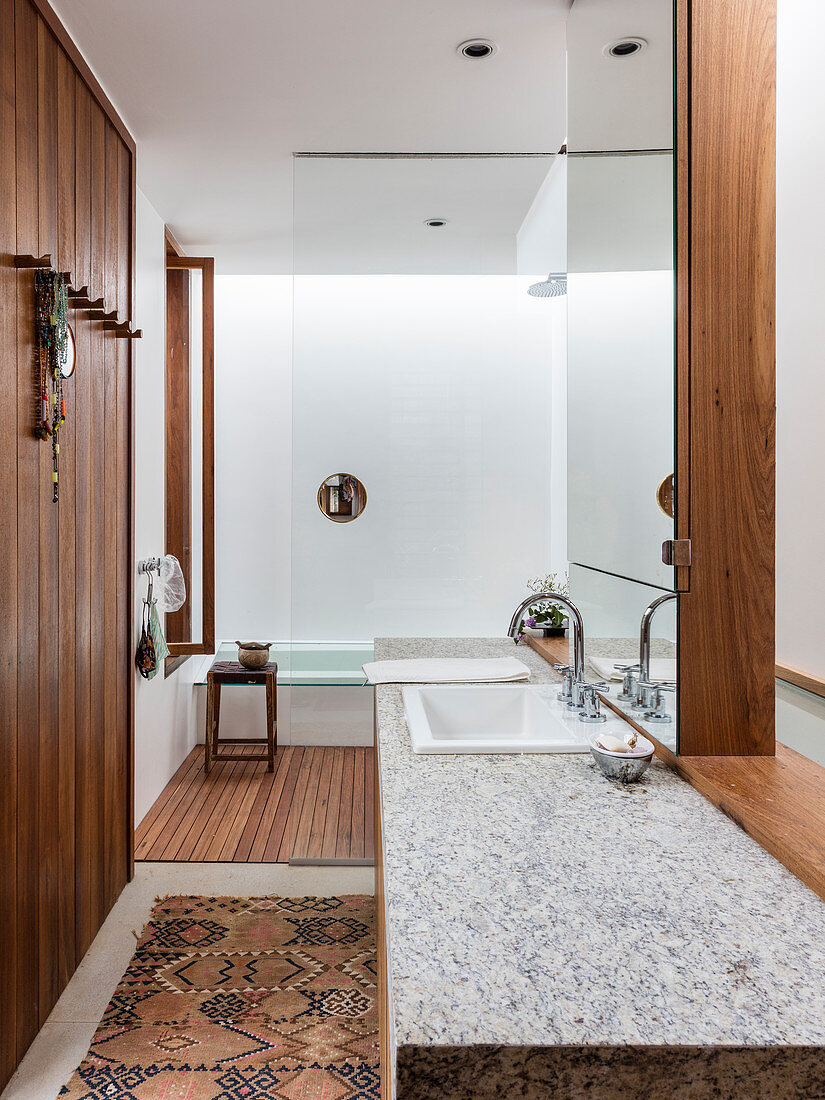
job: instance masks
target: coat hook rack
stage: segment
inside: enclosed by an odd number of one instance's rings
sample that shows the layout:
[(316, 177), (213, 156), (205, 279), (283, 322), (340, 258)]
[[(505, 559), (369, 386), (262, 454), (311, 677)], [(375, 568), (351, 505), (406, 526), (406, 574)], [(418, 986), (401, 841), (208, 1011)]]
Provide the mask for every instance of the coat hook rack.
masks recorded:
[(137, 568), (138, 574), (149, 573), (153, 571), (158, 571), (162, 560), (158, 557), (151, 557), (149, 558), (138, 561)]
[(132, 330), (128, 321), (121, 322), (110, 320), (103, 320), (103, 329), (111, 331), (118, 337), (122, 338), (137, 339), (142, 338), (142, 330)]
[(51, 254), (46, 254), (40, 257), (36, 257), (32, 255), (16, 255), (14, 258), (14, 264), (16, 268), (51, 268)]
[(105, 305), (103, 297), (92, 300), (87, 296), (73, 296), (69, 295), (69, 304), (71, 309), (102, 310)]
[(107, 313), (103, 308), (94, 308), (88, 310), (88, 315), (90, 319), (98, 320), (102, 320), (107, 322), (112, 321), (117, 321), (118, 317), (117, 310), (113, 310)]
[(78, 298), (88, 298), (89, 294), (89, 290), (88, 285), (84, 285), (80, 288), (68, 287), (68, 296), (71, 301)]

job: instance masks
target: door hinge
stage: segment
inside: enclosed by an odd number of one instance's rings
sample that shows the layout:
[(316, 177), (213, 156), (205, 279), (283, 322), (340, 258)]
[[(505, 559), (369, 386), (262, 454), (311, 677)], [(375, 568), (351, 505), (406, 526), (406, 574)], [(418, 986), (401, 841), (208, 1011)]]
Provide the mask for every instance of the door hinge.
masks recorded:
[(667, 540), (662, 543), (662, 560), (664, 564), (679, 567), (689, 567), (691, 564), (691, 540), (687, 539), (681, 539), (677, 540)]

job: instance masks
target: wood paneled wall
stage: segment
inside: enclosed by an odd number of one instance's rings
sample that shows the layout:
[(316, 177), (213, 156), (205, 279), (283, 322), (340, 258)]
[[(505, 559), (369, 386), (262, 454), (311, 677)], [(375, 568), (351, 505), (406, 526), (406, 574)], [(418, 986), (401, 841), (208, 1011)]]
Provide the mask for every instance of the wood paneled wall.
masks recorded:
[(131, 319), (134, 221), (134, 144), (47, 5), (39, 0), (0, 0), (0, 565), (0, 1007), (0, 1089), (4, 1085), (74, 971), (131, 872), (131, 346), (79, 311), (71, 316), (77, 344), (77, 369), (66, 385), (67, 420), (60, 434), (60, 502), (52, 503), (51, 448), (34, 435), (37, 383), (34, 341), (34, 272), (14, 269), (15, 254), (51, 254), (54, 267), (72, 273), (73, 286), (86, 285), (123, 319)]

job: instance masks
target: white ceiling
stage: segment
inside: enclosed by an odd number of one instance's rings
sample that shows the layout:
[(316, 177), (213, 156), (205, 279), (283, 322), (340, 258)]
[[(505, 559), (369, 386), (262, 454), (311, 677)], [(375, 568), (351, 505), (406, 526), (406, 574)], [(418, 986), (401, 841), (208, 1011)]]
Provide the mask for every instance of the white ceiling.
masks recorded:
[[(571, 0), (360, 0), (354, 4), (328, 0), (142, 0), (55, 0), (55, 7), (137, 139), (139, 185), (188, 251), (214, 254), (221, 271), (290, 271), (292, 263), (292, 184), (294, 152), (556, 152), (565, 137), (565, 20)], [(494, 58), (471, 62), (455, 54), (457, 44), (470, 37), (492, 37), (501, 48)], [(502, 185), (500, 198), (507, 217), (523, 203), (525, 178), (516, 168)], [(418, 214), (420, 196), (410, 194), (409, 215)]]
[[(295, 220), (294, 257), (296, 274), (509, 274), (517, 272), (516, 254), (517, 234), (556, 157), (520, 158), (507, 157), (473, 158), (356, 159), (295, 159)], [(426, 218), (447, 218), (443, 228), (427, 227)]]
[[(567, 38), (569, 76), (568, 147), (572, 151), (672, 149), (673, 65), (672, 0), (575, 0), (568, 23)], [(637, 55), (621, 58), (605, 56), (602, 49), (611, 42), (628, 37), (641, 37), (648, 43), (645, 50)]]

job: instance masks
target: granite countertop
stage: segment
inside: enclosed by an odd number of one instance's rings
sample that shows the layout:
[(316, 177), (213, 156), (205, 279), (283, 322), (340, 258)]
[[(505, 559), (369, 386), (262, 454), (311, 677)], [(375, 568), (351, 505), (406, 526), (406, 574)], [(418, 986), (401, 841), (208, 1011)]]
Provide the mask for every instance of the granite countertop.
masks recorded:
[[(417, 755), (412, 752), (399, 686), (376, 688), (391, 1023), (398, 1098), (542, 1096), (681, 1097), (825, 1097), (825, 903), (668, 767), (655, 758), (643, 782), (625, 787), (605, 780), (588, 754)], [(378, 639), (375, 658), (513, 656), (512, 641), (485, 639)], [(537, 682), (553, 682), (557, 675), (537, 653), (522, 644), (517, 651)]]

